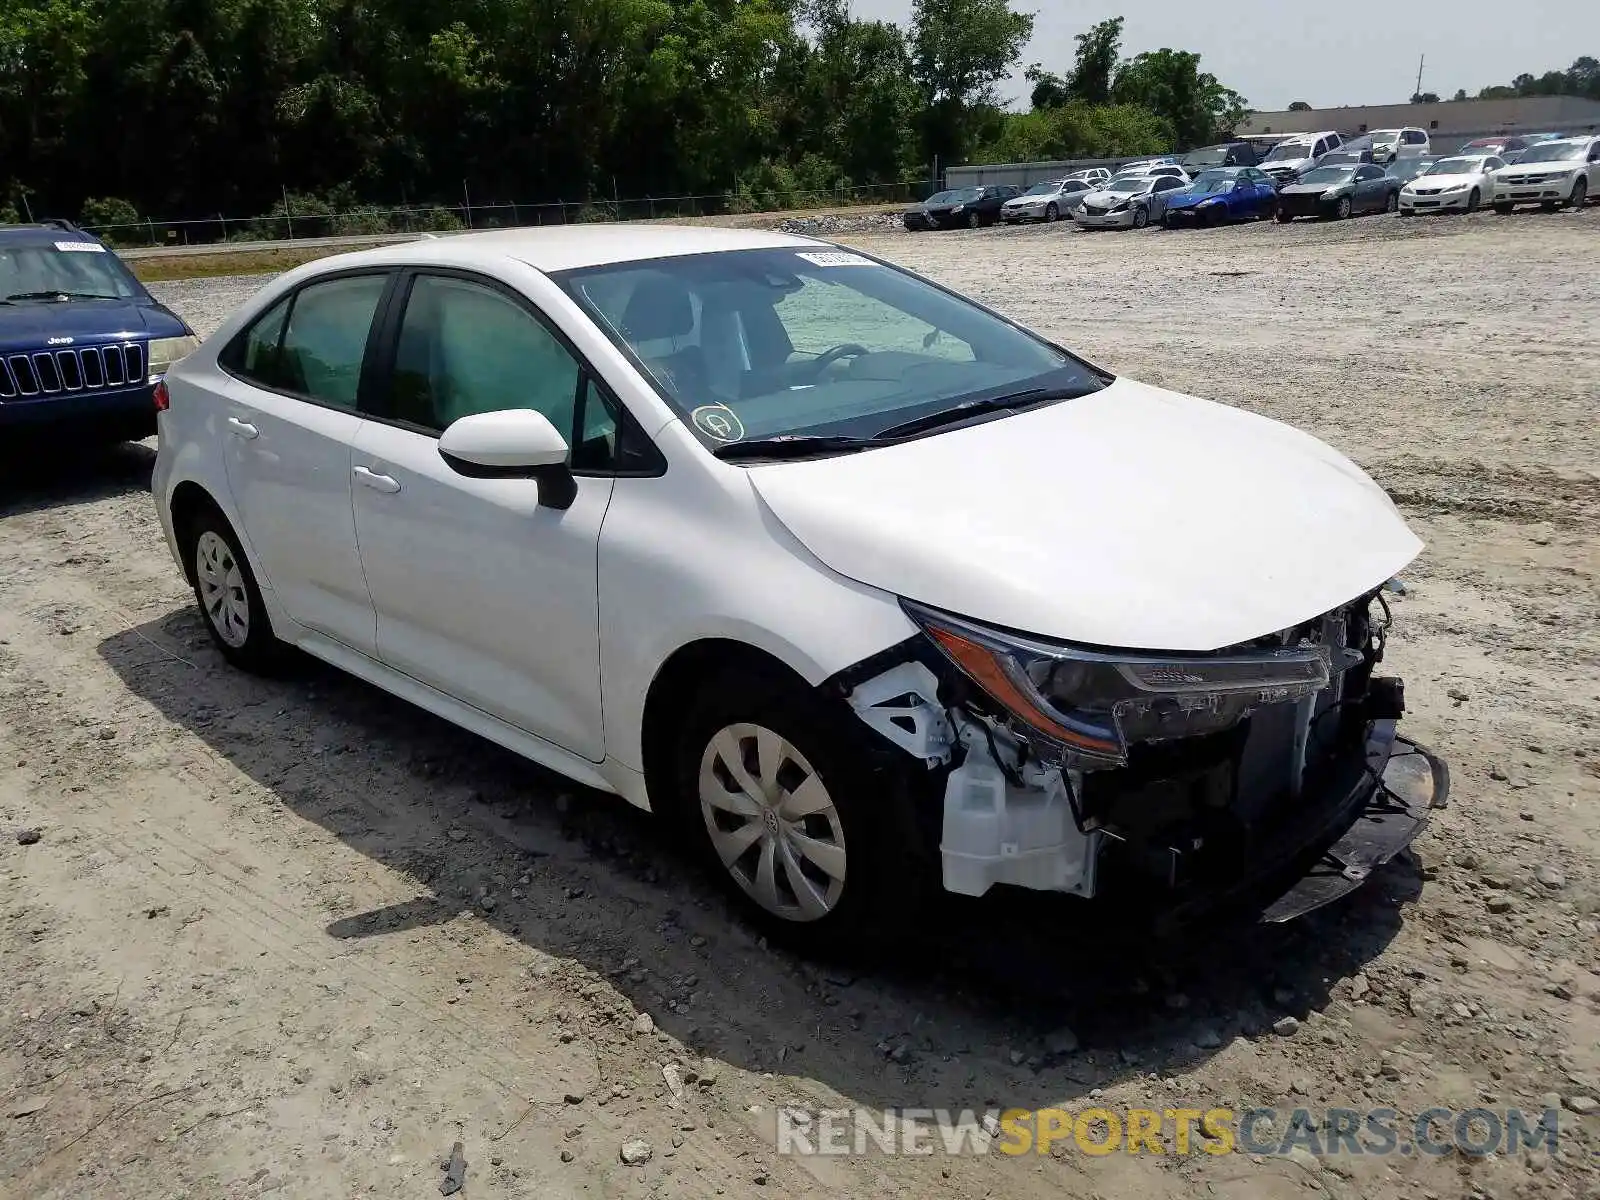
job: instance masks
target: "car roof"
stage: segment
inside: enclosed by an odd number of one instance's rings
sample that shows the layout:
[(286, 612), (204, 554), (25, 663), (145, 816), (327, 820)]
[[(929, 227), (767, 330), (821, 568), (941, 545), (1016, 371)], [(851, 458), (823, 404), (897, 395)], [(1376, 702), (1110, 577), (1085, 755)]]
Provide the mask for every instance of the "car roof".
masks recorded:
[(93, 235), (78, 229), (56, 225), (34, 224), (0, 224), (0, 239), (10, 244), (29, 245), (51, 245), (58, 241), (89, 242), (99, 243), (99, 239)]
[(323, 265), (334, 264), (341, 269), (353, 266), (410, 263), (486, 267), (508, 259), (523, 262), (543, 272), (549, 272), (697, 254), (741, 250), (814, 247), (827, 244), (816, 239), (767, 231), (699, 226), (597, 223), (510, 229), (450, 235), (386, 246), (318, 261)]

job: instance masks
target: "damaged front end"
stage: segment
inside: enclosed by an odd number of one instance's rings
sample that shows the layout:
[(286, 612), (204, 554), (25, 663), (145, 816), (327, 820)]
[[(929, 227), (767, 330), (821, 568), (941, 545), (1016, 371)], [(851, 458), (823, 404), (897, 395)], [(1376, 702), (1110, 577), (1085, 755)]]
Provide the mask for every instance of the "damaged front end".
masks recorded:
[(1105, 898), (1172, 924), (1234, 901), (1259, 905), (1263, 920), (1288, 920), (1351, 891), (1412, 841), (1449, 790), (1443, 764), (1395, 733), (1405, 705), (1400, 680), (1376, 676), (1390, 614), (1381, 592), (1372, 592), (1319, 618), (1210, 655), (1125, 653), (1050, 643), (989, 628), (908, 602), (904, 607), (927, 635), (902, 645), (898, 660), (843, 682), (850, 705), (868, 725), (942, 777), (944, 796), (938, 842), (944, 888), (977, 897), (997, 884)]

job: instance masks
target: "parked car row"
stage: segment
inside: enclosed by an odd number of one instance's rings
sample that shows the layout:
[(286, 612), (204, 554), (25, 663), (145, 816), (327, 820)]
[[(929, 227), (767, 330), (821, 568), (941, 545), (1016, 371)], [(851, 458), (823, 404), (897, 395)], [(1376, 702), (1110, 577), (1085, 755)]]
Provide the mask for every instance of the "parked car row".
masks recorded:
[[(1114, 175), (1105, 168), (1090, 168), (1022, 190), (1012, 185), (984, 185), (941, 192), (903, 214), (908, 230), (1071, 219), (1083, 229), (1141, 229), (1155, 223), (1170, 228), (1272, 218), (1284, 224), (1302, 216), (1337, 220), (1369, 213), (1474, 211), (1484, 206), (1508, 214), (1519, 205), (1580, 208), (1600, 193), (1600, 136), (1479, 139), (1451, 156), (1434, 157), (1425, 130), (1378, 131), (1347, 143), (1336, 133), (1297, 136), (1270, 150), (1259, 167), (1227, 161), (1255, 156), (1254, 148), (1244, 141), (1205, 148), (1178, 162), (1166, 157), (1126, 164)], [(1223, 162), (1191, 174), (1184, 164)]]

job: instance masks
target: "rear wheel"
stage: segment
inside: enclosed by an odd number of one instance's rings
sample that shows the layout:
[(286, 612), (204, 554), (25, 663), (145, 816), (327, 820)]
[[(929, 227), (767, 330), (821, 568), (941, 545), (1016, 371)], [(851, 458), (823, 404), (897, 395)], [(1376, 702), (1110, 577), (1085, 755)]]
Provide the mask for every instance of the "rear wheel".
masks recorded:
[(208, 508), (193, 515), (186, 524), (183, 541), (185, 561), (191, 575), (195, 597), (207, 630), (224, 657), (232, 664), (248, 671), (264, 673), (279, 665), (284, 645), (275, 636), (252, 570), (231, 527), (221, 513)]
[(1290, 223), (1294, 219), (1291, 213), (1280, 210), (1275, 213), (1277, 223), (1284, 224)]

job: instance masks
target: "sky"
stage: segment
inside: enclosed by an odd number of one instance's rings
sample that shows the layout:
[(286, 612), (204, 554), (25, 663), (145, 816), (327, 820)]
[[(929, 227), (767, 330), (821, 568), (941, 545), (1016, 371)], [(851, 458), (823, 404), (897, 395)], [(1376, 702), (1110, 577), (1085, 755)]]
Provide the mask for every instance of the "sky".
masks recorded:
[[(1123, 55), (1165, 47), (1200, 53), (1203, 68), (1245, 96), (1255, 111), (1277, 111), (1300, 99), (1315, 107), (1406, 102), (1415, 89), (1419, 57), (1425, 55), (1422, 90), (1450, 98), (1460, 87), (1473, 94), (1486, 85), (1507, 83), (1516, 73), (1565, 69), (1582, 53), (1600, 57), (1600, 3), (1595, 0), (1519, 0), (1513, 5), (1486, 0), (1348, 0), (1311, 4), (1301, 0), (1141, 0), (1138, 4), (1106, 0), (1011, 0), (1017, 11), (1036, 11), (1034, 39), (1023, 55), (1021, 67), (1036, 61), (1060, 73), (1072, 66), (1075, 35), (1108, 16), (1126, 15)], [(852, 0), (852, 11), (858, 18), (908, 21), (911, 0)], [(1026, 93), (1019, 73), (1005, 92), (1014, 99)]]

